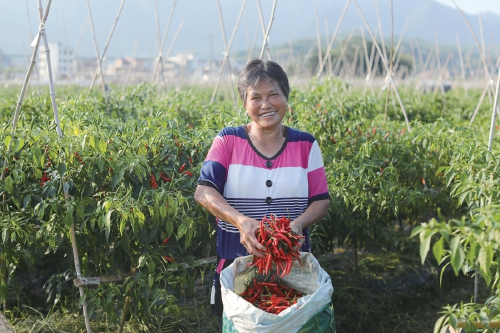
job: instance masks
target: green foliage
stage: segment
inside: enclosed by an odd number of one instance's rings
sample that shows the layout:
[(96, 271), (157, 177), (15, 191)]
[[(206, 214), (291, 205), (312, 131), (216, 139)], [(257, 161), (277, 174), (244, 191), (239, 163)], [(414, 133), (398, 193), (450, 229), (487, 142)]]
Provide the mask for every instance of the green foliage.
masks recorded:
[[(111, 91), (108, 103), (100, 95), (72, 92), (58, 101), (63, 139), (56, 136), (49, 96), (31, 96), (25, 100), (15, 134), (11, 133), (11, 118), (17, 101), (11, 92), (0, 100), (0, 121), (1, 163), (6, 162), (5, 178), (0, 184), (0, 300), (7, 300), (17, 289), (15, 276), (20, 273), (35, 275), (48, 256), (71, 258), (71, 225), (75, 228), (83, 277), (102, 276), (128, 272), (134, 273), (122, 283), (109, 283), (86, 289), (86, 297), (78, 299), (64, 292), (65, 284), (76, 275), (67, 258), (45, 285), (49, 302), (76, 307), (85, 300), (91, 313), (98, 313), (115, 324), (127, 297), (134, 300), (127, 309), (136, 320), (164, 313), (175, 315), (179, 313), (176, 296), (181, 289), (192, 289), (194, 260), (215, 254), (214, 226), (208, 223), (210, 216), (193, 199), (194, 188), (201, 166), (216, 133), (224, 127), (241, 125), (246, 121), (244, 112), (222, 98), (209, 105), (211, 91), (199, 88), (189, 88), (160, 95), (154, 86), (140, 85), (120, 91)], [(313, 133), (321, 147), (331, 196), (331, 206), (327, 217), (310, 228), (314, 254), (328, 253), (340, 246), (357, 249), (401, 252), (409, 247), (409, 233), (421, 239), (420, 253), (423, 263), (430, 250), (439, 263), (451, 265), (456, 274), (477, 269), (488, 284), (497, 291), (499, 278), (497, 246), (500, 242), (498, 196), (498, 148), (487, 151), (484, 127), (488, 124), (487, 105), (482, 107), (474, 125), (467, 121), (476, 105), (459, 94), (422, 94), (401, 88), (401, 94), (410, 122), (410, 132), (394, 95), (386, 110), (385, 94), (364, 96), (347, 83), (328, 79), (323, 82), (313, 80), (305, 89), (292, 91), (286, 125)], [(442, 322), (455, 323), (450, 314), (446, 314)]]

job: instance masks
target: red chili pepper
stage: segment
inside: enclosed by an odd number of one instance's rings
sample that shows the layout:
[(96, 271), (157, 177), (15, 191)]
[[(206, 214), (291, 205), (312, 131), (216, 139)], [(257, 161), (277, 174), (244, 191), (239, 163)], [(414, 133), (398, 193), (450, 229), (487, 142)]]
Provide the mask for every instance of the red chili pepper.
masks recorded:
[(188, 159), (191, 166), (195, 165), (193, 163), (193, 161), (191, 155), (190, 157), (189, 155)]
[(184, 171), (183, 174), (185, 174), (189, 176), (190, 177), (194, 176), (193, 175), (190, 171)]
[(41, 181), (40, 186), (43, 187), (45, 183), (46, 182), (52, 179), (46, 175), (48, 174), (45, 171), (44, 174), (41, 178)]
[(155, 190), (158, 187), (156, 181), (156, 180), (153, 173), (151, 173), (150, 178), (150, 184)]
[(164, 239), (162, 243), (162, 245), (164, 245), (169, 241), (169, 237), (168, 237)]
[(173, 178), (169, 178), (168, 175), (164, 172), (160, 172), (160, 175), (161, 179), (162, 179), (167, 182), (170, 182), (172, 179)]
[(176, 263), (176, 261), (172, 258), (165, 255), (164, 254), (163, 259), (165, 259), (167, 261), (174, 263)]
[(181, 172), (184, 171), (185, 167), (186, 167), (186, 163), (185, 163), (180, 167), (179, 171)]

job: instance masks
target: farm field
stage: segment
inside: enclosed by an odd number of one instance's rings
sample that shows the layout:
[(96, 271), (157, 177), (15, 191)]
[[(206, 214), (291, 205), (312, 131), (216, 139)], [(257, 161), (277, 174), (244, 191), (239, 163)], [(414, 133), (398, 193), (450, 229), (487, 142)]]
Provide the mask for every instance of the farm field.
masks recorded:
[[(242, 124), (247, 121), (242, 107), (235, 108), (229, 92), (221, 92), (211, 105), (211, 88), (189, 87), (161, 91), (151, 84), (111, 89), (108, 102), (100, 94), (67, 87), (56, 88), (63, 138), (57, 135), (49, 95), (31, 95), (25, 99), (14, 134), (11, 126), (18, 93), (14, 87), (0, 92), (0, 136), (3, 170), (0, 186), (0, 294), (1, 308), (18, 332), (86, 332), (80, 305), (86, 301), (95, 332), (116, 332), (121, 325), (124, 332), (215, 332), (216, 324), (208, 305), (212, 264), (199, 264), (199, 260), (215, 256), (214, 219), (192, 199), (200, 167), (216, 133), (225, 126)], [(498, 125), (491, 151), (487, 150), (493, 100), (485, 99), (472, 125), (470, 120), (482, 91), (468, 91), (468, 99), (460, 88), (425, 94), (404, 87), (400, 92), (409, 121), (407, 125), (395, 96), (389, 97), (386, 109), (386, 92), (365, 93), (345, 82), (326, 79), (322, 82), (312, 81), (292, 91), (285, 124), (314, 134), (322, 150), (331, 196), (329, 215), (311, 228), (312, 250), (333, 279), (337, 332), (364, 332), (376, 326), (376, 332), (429, 332), (460, 321), (467, 321), (467, 331), (474, 331), (471, 322), (498, 321), (498, 248), (500, 237)], [(70, 234), (74, 225), (83, 278), (127, 274), (125, 280), (87, 286), (82, 298), (73, 284), (76, 275)], [(481, 276), (478, 304), (471, 304), (474, 271)]]

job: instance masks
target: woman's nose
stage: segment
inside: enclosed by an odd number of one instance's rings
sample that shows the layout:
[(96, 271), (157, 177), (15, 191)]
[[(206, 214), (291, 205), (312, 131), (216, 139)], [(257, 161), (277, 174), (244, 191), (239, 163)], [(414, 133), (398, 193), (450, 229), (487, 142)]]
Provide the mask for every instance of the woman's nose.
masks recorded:
[(262, 100), (262, 106), (260, 106), (264, 109), (266, 109), (270, 107), (271, 105), (269, 98), (265, 97)]

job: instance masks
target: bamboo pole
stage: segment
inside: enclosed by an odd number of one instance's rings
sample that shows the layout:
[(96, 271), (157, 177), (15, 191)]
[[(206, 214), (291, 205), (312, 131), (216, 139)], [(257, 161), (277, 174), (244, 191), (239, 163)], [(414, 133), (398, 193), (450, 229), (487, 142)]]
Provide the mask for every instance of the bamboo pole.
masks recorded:
[[(160, 28), (159, 13), (157, 4), (157, 0), (153, 0), (155, 16), (156, 28), (156, 44), (158, 51), (158, 53), (160, 53), (161, 41), (160, 42), (161, 36)], [(161, 67), (161, 78), (164, 86), (166, 86), (166, 84), (164, 74), (163, 62), (159, 62), (159, 67)]]
[[(478, 19), (479, 23), (480, 35), (481, 48), (484, 55), (485, 55), (486, 67), (488, 67), (488, 58), (487, 56), (485, 43), (483, 26), (482, 17), (480, 12), (478, 12)], [(486, 77), (486, 72), (485, 75)]]
[[(435, 41), (436, 55), (437, 72), (440, 73), (441, 73), (441, 56), (439, 48), (438, 35), (438, 29), (436, 26), (436, 39)], [(438, 80), (439, 84), (439, 88), (440, 88), (443, 94), (444, 94), (444, 87), (441, 80)], [(436, 90), (435, 88), (434, 90)]]
[(420, 47), (420, 45), (418, 41), (416, 41), (416, 46), (418, 54), (419, 64), (420, 62), (420, 67), (423, 68), (424, 64), (423, 56), (422, 51)]
[[(28, 26), (30, 41), (33, 41), (34, 38), (32, 34), (32, 29), (30, 15), (28, 0), (25, 0), (26, 6), (26, 10), (27, 16)], [(35, 62), (34, 68), (36, 81), (36, 85), (37, 93), (40, 94), (39, 81), (40, 76), (39, 72), (38, 67)]]
[(228, 64), (230, 81), (231, 83), (231, 92), (235, 108), (237, 108), (237, 102), (234, 93), (234, 85), (232, 79), (232, 72), (229, 59), (229, 54), (232, 43), (236, 32), (239, 25), (242, 14), (243, 14), (246, 3), (247, 0), (243, 0), (242, 6), (235, 25), (228, 45), (226, 41), (226, 37), (221, 8), (220, 4), (220, 0), (217, 0), (218, 5), (220, 22), (222, 31), (223, 38), (225, 50), (224, 55), (224, 59), (220, 69), (218, 79), (211, 98), (210, 104), (213, 104), (220, 82), (226, 63)]
[[(55, 98), (55, 93), (54, 89), (50, 56), (50, 51), (48, 47), (48, 43), (45, 31), (45, 28), (40, 32), (43, 38), (46, 51), (47, 73), (48, 71), (50, 94), (53, 108), (54, 118), (56, 125), (56, 131), (61, 140), (63, 135), (60, 125), (58, 110)], [(74, 259), (77, 276), (81, 276), (80, 264), (79, 259), (74, 223), (72, 223), (70, 231)], [(85, 300), (83, 303), (83, 309), (86, 327), (88, 333), (91, 333), (89, 318), (87, 311), (87, 304)], [(63, 188), (65, 200), (69, 202), (70, 198), (68, 191), (69, 187), (64, 175), (63, 177)], [(46, 22), (46, 15), (43, 14), (43, 9), (41, 0), (38, 0), (40, 22)], [(85, 296), (85, 292), (83, 287), (79, 288), (80, 296), (81, 297)], [(45, 12), (48, 12), (49, 8), (48, 6)]]
[[(391, 15), (391, 42), (390, 57), (389, 61), (390, 61), (389, 71), (388, 75), (392, 76), (393, 75), (394, 49), (394, 17), (393, 4), (393, 0), (390, 1)], [(385, 123), (387, 119), (389, 98), (391, 89), (389, 85), (389, 89), (387, 89), (386, 98), (384, 117), (384, 123)], [(377, 14), (378, 12), (378, 7), (377, 9)]]
[[(265, 42), (266, 36), (266, 30), (264, 22), (263, 14), (262, 9), (260, 2), (260, 0), (256, 0), (258, 9), (260, 22), (261, 30), (264, 40)], [(268, 47), (266, 47), (266, 51), (268, 56), (268, 59), (271, 60), (271, 56), (270, 51)]]
[[(30, 63), (18, 99), (12, 123), (11, 134), (12, 139), (7, 146), (6, 157), (9, 156), (12, 148), (12, 143), (15, 137), (17, 124), (19, 117), (20, 111), (33, 69), (36, 62), (36, 57), (38, 49), (42, 34), (45, 29), (45, 24), (50, 8), (52, 0), (48, 0), (47, 5), (47, 9), (40, 22), (38, 31), (37, 35), (33, 41), (32, 45), (33, 49)], [(0, 177), (1, 181), (5, 180), (7, 163), (7, 157), (4, 160), (2, 171)], [(3, 307), (5, 311), (7, 306), (6, 300), (3, 300)]]
[[(360, 14), (375, 45), (379, 54), (381, 55), (382, 59), (381, 59), (384, 66), (387, 71), (389, 71), (389, 68), (386, 61), (385, 60), (382, 56), (382, 52), (376, 40), (374, 39), (375, 37), (362, 11), (357, 2), (357, 0), (353, 0)], [(409, 131), (410, 133), (411, 129), (406, 111), (404, 107), (404, 105), (397, 89), (397, 87), (394, 81), (392, 76), (390, 76), (390, 81), (394, 89), (394, 91), (398, 99), (402, 112), (404, 116), (408, 131)]]
[[(448, 55), (444, 65), (440, 68), (438, 80), (439, 80), (442, 93), (443, 94), (445, 94), (444, 87), (442, 81), (444, 77), (446, 74), (448, 64), (452, 57), (452, 52), (450, 51)], [(438, 88), (437, 85), (434, 89), (434, 96), (437, 92)]]
[(417, 65), (416, 61), (415, 52), (413, 41), (412, 37), (411, 39), (410, 37), (410, 42), (411, 54), (413, 70), (412, 72), (415, 73), (417, 72)]
[(320, 33), (319, 24), (319, 18), (318, 9), (316, 5), (315, 9), (316, 13), (315, 19), (316, 17), (316, 35), (317, 39), (318, 55), (318, 68), (321, 64), (322, 60), (322, 50)]
[(246, 9), (245, 14), (245, 35), (247, 46), (247, 61), (248, 63), (251, 59), (251, 47), (249, 31), (248, 22), (248, 9)]
[(166, 40), (166, 39), (168, 35), (176, 5), (177, 0), (175, 0), (171, 10), (170, 13), (166, 28), (159, 48), (159, 52), (155, 62), (155, 65), (153, 73), (153, 77), (152, 82), (154, 83), (158, 74), (158, 71), (161, 64), (162, 67), (163, 61), (163, 52)]
[[(111, 39), (118, 21), (124, 5), (125, 1), (126, 0), (122, 0), (118, 12), (111, 30), (109, 34), (102, 54), (100, 60), (101, 64), (104, 61), (107, 50)], [(98, 74), (99, 74), (99, 68), (96, 68), (91, 84), (89, 89), (92, 90), (94, 84)]]
[[(327, 71), (330, 77), (331, 75), (332, 77), (332, 56), (330, 52), (327, 57), (328, 65)], [(325, 40), (328, 41), (329, 39), (329, 27), (328, 20), (329, 19), (325, 18)], [(322, 60), (321, 58), (320, 61)]]
[(354, 33), (354, 29), (352, 29), (344, 45), (341, 46), (341, 52), (339, 56), (336, 60), (334, 67), (333, 65), (332, 74), (334, 75), (339, 71), (340, 73), (340, 64), (348, 47), (349, 43), (350, 42), (352, 38)]
[(494, 71), (493, 70), (492, 75), (490, 75), (488, 82), (482, 94), (474, 112), (472, 117), (471, 118), (470, 123), (473, 123), (483, 101), (489, 89), (490, 85), (490, 83), (493, 79), (495, 73), (500, 64), (500, 58), (499, 58), (496, 63)]
[(325, 65), (327, 58), (326, 58), (330, 53), (342, 23), (348, 8), (351, 1), (352, 0), (347, 0), (343, 10), (341, 14), (341, 16), (337, 24), (336, 28), (328, 46), (325, 56), (321, 62), (320, 67), (316, 75), (318, 79), (321, 77), (324, 65)]
[(500, 67), (499, 69), (494, 99), (494, 101), (490, 129), (488, 147), (488, 151), (491, 152), (493, 141), (495, 126), (496, 115), (496, 111), (498, 107), (498, 100), (500, 81)]
[(456, 35), (457, 49), (459, 57), (459, 61), (461, 76), (461, 78), (463, 85), (465, 96), (467, 99), (468, 97), (468, 92), (466, 82), (466, 77), (465, 70), (464, 61), (461, 49), (460, 41), (459, 36), (457, 33)]
[(425, 72), (430, 61), (432, 55), (434, 51), (435, 50), (431, 48), (422, 67), (421, 74), (420, 72), (419, 78), (415, 87), (415, 91), (419, 89), (419, 86), (422, 80), (422, 76), (425, 75)]
[[(469, 22), (464, 14), (454, 0), (450, 0), (452, 1), (464, 20), (469, 29), (470, 32), (473, 37), (474, 40), (480, 54), (481, 59), (483, 64), (485, 75), (486, 77), (490, 77), (486, 60), (485, 55), (482, 51), (482, 49), (474, 32)], [(492, 89), (491, 81), (489, 79), (487, 82), (488, 85), (488, 89)], [(481, 107), (480, 106), (479, 104), (477, 108)]]
[[(86, 0), (86, 2), (88, 10), (88, 16), (92, 33), (93, 37), (94, 45), (95, 50), (99, 73), (100, 75), (103, 92), (106, 102), (107, 103), (108, 102), (108, 98), (106, 90), (106, 86), (104, 77), (102, 69), (101, 57), (100, 56), (94, 27), (91, 10), (89, 2), (89, 0)], [(91, 90), (91, 88), (89, 88), (89, 93)]]
[(381, 44), (383, 55), (380, 56), (383, 57), (384, 61), (386, 61), (388, 60), (386, 47), (385, 48), (385, 43), (383, 31), (381, 23), (381, 19), (377, 1), (375, 1), (375, 6), (377, 18), (379, 33), (380, 31)]
[[(75, 74), (73, 71), (76, 65), (75, 66), (76, 55), (79, 48), (80, 43), (84, 33), (88, 21), (88, 17), (86, 17), (86, 18), (81, 31), (75, 47), (73, 51), (72, 58), (72, 72), (71, 74)], [(71, 75), (73, 76), (75, 75)]]
[[(368, 49), (363, 27), (360, 27), (361, 36), (362, 40), (364, 57), (367, 70), (366, 71), (366, 75), (368, 72), (368, 68), (369, 58)], [(363, 72), (362, 74), (364, 74)], [(364, 72), (364, 69), (363, 70)]]
[(171, 54), (173, 50), (173, 48), (180, 32), (182, 29), (184, 22), (184, 20), (182, 20), (177, 29), (173, 37), (166, 54), (166, 58), (170, 57)]
[(260, 54), (259, 59), (262, 59), (265, 49), (268, 48), (268, 44), (269, 36), (273, 21), (274, 21), (275, 10), (276, 8), (277, 0), (273, 0), (273, 5), (271, 13), (271, 17), (267, 27), (266, 33), (265, 33), (263, 45)]
[(348, 77), (354, 78), (356, 73), (356, 71), (358, 64), (358, 56), (360, 48), (360, 47), (361, 46), (357, 45), (354, 52), (353, 61), (349, 70)]

